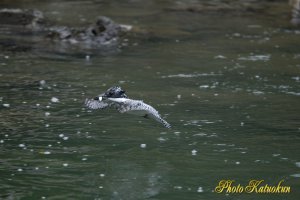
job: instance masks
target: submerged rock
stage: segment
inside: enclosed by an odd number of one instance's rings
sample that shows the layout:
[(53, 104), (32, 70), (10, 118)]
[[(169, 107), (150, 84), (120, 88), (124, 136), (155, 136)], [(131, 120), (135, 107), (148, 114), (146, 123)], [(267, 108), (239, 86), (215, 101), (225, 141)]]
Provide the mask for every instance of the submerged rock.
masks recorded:
[(55, 41), (67, 42), (70, 44), (82, 45), (85, 47), (95, 47), (99, 46), (116, 44), (120, 36), (127, 32), (131, 30), (132, 27), (128, 25), (121, 25), (116, 23), (108, 17), (102, 16), (97, 19), (95, 24), (86, 28), (80, 28), (58, 27), (50, 27), (47, 37)]
[[(7, 38), (0, 39), (0, 46), (6, 50), (25, 49), (29, 50), (32, 48), (23, 48), (24, 46), (28, 47), (27, 43), (29, 42), (30, 46), (33, 46), (37, 49), (43, 49), (46, 51), (52, 50), (62, 52), (62, 51), (67, 52), (75, 46), (77, 51), (89, 49), (97, 49), (102, 48), (105, 52), (105, 48), (118, 48), (119, 42), (119, 38), (127, 32), (131, 30), (133, 26), (118, 24), (116, 23), (108, 17), (102, 16), (98, 17), (94, 24), (79, 28), (63, 26), (53, 26), (49, 24), (56, 24), (46, 20), (42, 12), (37, 10), (17, 9), (0, 9), (0, 23), (1, 27), (0, 31), (7, 35)], [(22, 35), (22, 37), (12, 37), (15, 35)], [(49, 40), (45, 40), (46, 37)]]
[(33, 10), (25, 9), (26, 10), (18, 9), (1, 9), (0, 12), (0, 24), (3, 25), (23, 26), (34, 30), (39, 29), (45, 24), (45, 19), (42, 12), (37, 10)]

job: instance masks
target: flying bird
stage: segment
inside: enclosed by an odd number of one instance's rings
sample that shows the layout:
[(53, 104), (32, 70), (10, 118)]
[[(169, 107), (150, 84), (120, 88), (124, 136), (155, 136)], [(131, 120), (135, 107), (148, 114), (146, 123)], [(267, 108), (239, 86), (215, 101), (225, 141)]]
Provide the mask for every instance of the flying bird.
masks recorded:
[(120, 113), (124, 113), (133, 114), (144, 117), (145, 118), (151, 118), (159, 122), (165, 126), (167, 128), (171, 128), (171, 125), (166, 121), (162, 118), (156, 109), (140, 100), (135, 100), (131, 99), (126, 95), (124, 90), (120, 89), (122, 88), (118, 86), (114, 86), (110, 88), (105, 92), (99, 95), (92, 99), (86, 99), (85, 102), (85, 106), (89, 108), (90, 109), (100, 109), (113, 108), (117, 109)]

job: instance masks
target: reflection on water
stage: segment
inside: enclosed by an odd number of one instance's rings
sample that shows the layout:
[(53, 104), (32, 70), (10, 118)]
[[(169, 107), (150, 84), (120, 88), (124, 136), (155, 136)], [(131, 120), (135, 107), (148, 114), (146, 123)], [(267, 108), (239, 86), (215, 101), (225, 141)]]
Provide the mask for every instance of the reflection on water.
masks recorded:
[[(275, 184), (282, 180), (291, 187), (292, 193), (288, 195), (272, 195), (272, 199), (296, 199), (299, 195), (299, 139), (300, 127), (299, 80), (300, 74), (299, 29), (289, 27), (289, 22), (281, 15), (290, 11), (285, 2), (276, 1), (267, 11), (260, 13), (247, 12), (238, 16), (226, 10), (226, 12), (191, 12), (182, 10), (180, 2), (174, 6), (173, 2), (139, 1), (120, 2), (116, 1), (73, 1), (45, 3), (30, 1), (26, 3), (3, 1), (2, 6), (16, 6), (39, 9), (59, 23), (77, 25), (101, 15), (106, 15), (121, 23), (130, 24), (153, 32), (145, 35), (143, 31), (125, 38), (128, 45), (113, 53), (83, 52), (59, 53), (53, 50), (29, 48), (23, 51), (13, 51), (4, 47), (0, 54), (0, 188), (0, 199), (224, 199), (254, 199), (258, 194), (217, 194), (213, 191), (221, 179), (232, 179), (245, 184), (251, 179), (263, 179), (269, 184)], [(91, 111), (83, 107), (84, 99), (117, 84), (121, 85), (130, 97), (141, 99), (157, 108), (160, 112), (173, 126), (172, 130), (167, 130), (151, 120), (120, 114), (111, 110)], [(262, 199), (271, 199), (267, 194), (258, 196)], [(6, 38), (5, 32), (0, 32), (0, 38)]]

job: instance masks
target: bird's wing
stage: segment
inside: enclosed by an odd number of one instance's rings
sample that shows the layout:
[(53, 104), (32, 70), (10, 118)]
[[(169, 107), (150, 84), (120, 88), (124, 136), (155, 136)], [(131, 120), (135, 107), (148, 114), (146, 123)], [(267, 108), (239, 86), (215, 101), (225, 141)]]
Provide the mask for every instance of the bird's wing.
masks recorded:
[(167, 128), (171, 128), (171, 126), (167, 121), (162, 118), (161, 117), (158, 113), (152, 113), (148, 112), (147, 116), (145, 116), (153, 119), (162, 124)]
[(153, 119), (162, 124), (167, 128), (171, 128), (171, 126), (167, 121), (162, 118), (156, 109), (149, 105), (142, 102), (140, 102), (144, 105), (143, 108), (144, 106), (146, 111), (147, 109), (147, 116), (145, 116)]
[(142, 101), (138, 100), (133, 100), (129, 99), (125, 102), (130, 102), (130, 106), (126, 106), (126, 104), (122, 105), (118, 108), (119, 112), (123, 113), (126, 112), (132, 114), (141, 115), (147, 118), (151, 118), (161, 123), (167, 128), (171, 128), (171, 126), (168, 122), (161, 118), (161, 117), (157, 110), (151, 106), (147, 104)]
[(86, 99), (85, 102), (85, 106), (89, 108), (90, 109), (104, 109), (110, 106), (110, 104), (106, 102), (97, 100), (90, 99)]

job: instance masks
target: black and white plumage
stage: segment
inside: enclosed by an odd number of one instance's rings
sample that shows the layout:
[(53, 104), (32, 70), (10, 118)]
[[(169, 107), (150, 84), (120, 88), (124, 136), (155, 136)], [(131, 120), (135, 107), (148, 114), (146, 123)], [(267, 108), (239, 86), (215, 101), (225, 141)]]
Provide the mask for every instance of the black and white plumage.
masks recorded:
[(167, 128), (171, 128), (171, 126), (168, 122), (163, 119), (162, 119), (160, 115), (156, 109), (140, 100), (136, 100), (130, 99), (126, 95), (124, 90), (117, 86), (115, 86), (110, 88), (104, 93), (99, 95), (93, 99), (86, 99), (85, 103), (86, 107), (90, 108), (91, 109), (103, 109), (111, 107), (115, 108), (121, 113), (126, 113), (138, 115), (147, 118), (151, 118), (161, 123)]

